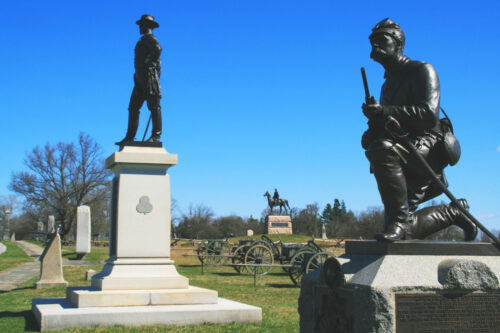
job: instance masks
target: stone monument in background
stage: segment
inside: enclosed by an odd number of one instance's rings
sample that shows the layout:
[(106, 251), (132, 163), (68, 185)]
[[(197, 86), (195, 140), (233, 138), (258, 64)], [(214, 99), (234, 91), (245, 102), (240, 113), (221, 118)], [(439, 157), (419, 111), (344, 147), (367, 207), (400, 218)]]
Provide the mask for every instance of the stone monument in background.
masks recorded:
[[(134, 326), (167, 324), (182, 325), (207, 323), (262, 322), (261, 308), (219, 298), (217, 291), (191, 286), (188, 279), (178, 273), (171, 257), (171, 212), (170, 177), (166, 171), (177, 163), (177, 155), (168, 153), (159, 141), (161, 132), (161, 116), (159, 108), (159, 51), (156, 39), (150, 31), (159, 26), (151, 15), (143, 15), (137, 23), (143, 36), (136, 46), (136, 61), (135, 85), (130, 102), (128, 131), (125, 138), (117, 143), (121, 148), (106, 159), (106, 167), (114, 172), (112, 195), (109, 257), (101, 272), (92, 277), (91, 287), (77, 287), (67, 288), (67, 298), (45, 299), (33, 299), (32, 310), (42, 331), (47, 330), (94, 326)], [(153, 132), (150, 140), (138, 142), (134, 141), (137, 124), (138, 110), (145, 100), (150, 108), (153, 119)]]
[(55, 219), (53, 215), (49, 215), (48, 217), (47, 228), (47, 233), (53, 233), (55, 230)]
[[(267, 198), (270, 212), (266, 219), (266, 234), (293, 234), (291, 218), (288, 214), (290, 208), (287, 199), (280, 199), (279, 193), (276, 188), (272, 197), (268, 191), (263, 195)], [(279, 213), (274, 212), (274, 207), (279, 207)], [(285, 215), (281, 215), (284, 210)]]
[(77, 218), (76, 241), (76, 252), (79, 259), (83, 258), (85, 255), (91, 252), (91, 214), (89, 206), (79, 206), (77, 209)]

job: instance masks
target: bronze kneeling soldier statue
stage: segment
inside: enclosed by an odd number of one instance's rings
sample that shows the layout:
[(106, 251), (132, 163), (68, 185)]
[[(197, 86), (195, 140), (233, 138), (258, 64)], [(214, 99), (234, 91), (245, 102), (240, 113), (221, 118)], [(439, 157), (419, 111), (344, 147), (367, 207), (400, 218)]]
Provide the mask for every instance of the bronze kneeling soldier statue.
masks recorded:
[[(418, 61), (413, 61), (403, 55), (405, 37), (398, 24), (388, 18), (375, 25), (369, 38), (372, 48), (370, 57), (384, 67), (386, 80), (382, 87), (379, 104), (373, 98), (362, 105), (363, 114), (368, 118), (368, 129), (363, 135), (362, 144), (376, 180), (385, 211), (385, 222), (384, 231), (374, 236), (379, 241), (395, 241), (415, 238), (422, 239), (451, 225), (457, 225), (463, 229), (466, 242), (474, 240), (477, 235), (477, 227), (461, 213), (455, 204), (428, 207), (417, 211), (418, 205), (440, 195), (443, 191), (421, 165), (414, 155), (404, 146), (403, 141), (393, 135), (388, 128), (388, 119), (394, 119), (399, 125), (418, 152), (432, 168), (442, 182), (446, 183), (444, 169), (448, 164), (439, 143), (441, 130), (439, 118), (440, 106), (440, 86), (438, 76), (432, 65)], [(464, 208), (469, 209), (465, 199), (457, 200)]]

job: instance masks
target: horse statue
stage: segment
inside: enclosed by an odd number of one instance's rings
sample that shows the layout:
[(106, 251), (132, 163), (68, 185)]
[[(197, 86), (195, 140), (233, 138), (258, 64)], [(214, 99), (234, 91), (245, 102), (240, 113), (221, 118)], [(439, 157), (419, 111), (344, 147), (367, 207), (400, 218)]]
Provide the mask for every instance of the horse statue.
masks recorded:
[(282, 208), (284, 208), (286, 213), (288, 214), (290, 208), (288, 202), (288, 200), (284, 199), (274, 199), (270, 194), (267, 190), (264, 196), (267, 197), (269, 208), (270, 206), (271, 211), (272, 211), (274, 207), (279, 206), (280, 211), (279, 212), (280, 216), (282, 212)]

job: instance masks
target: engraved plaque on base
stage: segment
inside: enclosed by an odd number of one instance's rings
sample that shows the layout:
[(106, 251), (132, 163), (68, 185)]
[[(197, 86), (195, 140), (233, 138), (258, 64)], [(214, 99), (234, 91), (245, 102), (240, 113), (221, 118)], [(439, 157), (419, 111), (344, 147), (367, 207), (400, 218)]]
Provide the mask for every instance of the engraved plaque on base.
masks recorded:
[(495, 333), (500, 332), (500, 293), (471, 293), (467, 294), (459, 293), (434, 293), (430, 294), (395, 294), (396, 330), (399, 333), (440, 333), (442, 332), (457, 333), (482, 332), (487, 333)]

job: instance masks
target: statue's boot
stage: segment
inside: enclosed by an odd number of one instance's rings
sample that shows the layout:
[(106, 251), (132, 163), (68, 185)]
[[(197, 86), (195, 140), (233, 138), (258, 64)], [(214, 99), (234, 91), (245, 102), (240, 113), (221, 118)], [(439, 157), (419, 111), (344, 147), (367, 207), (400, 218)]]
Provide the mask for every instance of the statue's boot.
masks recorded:
[(377, 181), (379, 191), (385, 210), (385, 219), (384, 232), (375, 234), (375, 239), (379, 241), (390, 242), (411, 238), (411, 227), (409, 223), (409, 211), (406, 180), (401, 166), (395, 153), (391, 151), (386, 150), (378, 152), (381, 156), (369, 156), (371, 162), (371, 166)]
[[(477, 235), (477, 228), (457, 207), (454, 203), (447, 205), (441, 205), (424, 208), (414, 213), (411, 219), (412, 221), (412, 235), (414, 238), (423, 239), (434, 233), (444, 229), (451, 225), (459, 226), (464, 232), (464, 237), (465, 241), (471, 241), (475, 239)], [(468, 210), (469, 206), (465, 199), (459, 199), (458, 201), (462, 206), (464, 208)]]
[(161, 109), (156, 109), (158, 110), (153, 110), (151, 111), (152, 121), (152, 133), (151, 137), (146, 140), (146, 142), (159, 142), (160, 140), (161, 135), (162, 131), (162, 126)]
[(126, 135), (124, 139), (120, 141), (115, 143), (116, 145), (123, 146), (131, 142), (133, 142), (138, 128), (139, 115), (139, 111), (131, 110), (129, 110), (129, 114), (128, 127)]

